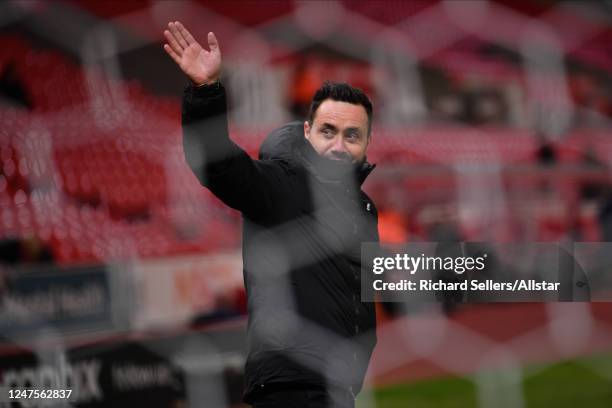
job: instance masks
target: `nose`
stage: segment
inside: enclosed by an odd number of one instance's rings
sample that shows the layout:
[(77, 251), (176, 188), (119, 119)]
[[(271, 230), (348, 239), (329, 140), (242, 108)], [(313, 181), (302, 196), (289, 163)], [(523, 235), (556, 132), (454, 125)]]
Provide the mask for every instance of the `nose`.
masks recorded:
[(343, 138), (341, 136), (337, 136), (334, 140), (333, 144), (331, 148), (331, 152), (335, 155), (339, 157), (344, 157), (348, 155), (349, 155), (349, 153), (345, 146)]

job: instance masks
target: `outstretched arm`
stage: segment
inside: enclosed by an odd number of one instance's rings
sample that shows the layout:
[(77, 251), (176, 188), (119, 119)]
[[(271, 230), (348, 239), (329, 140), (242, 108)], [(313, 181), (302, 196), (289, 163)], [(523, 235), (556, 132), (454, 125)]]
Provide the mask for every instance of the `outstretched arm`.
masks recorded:
[(168, 42), (163, 48), (190, 79), (192, 83), (185, 89), (182, 108), (183, 141), (186, 158), (189, 165), (202, 184), (208, 188), (225, 203), (253, 218), (257, 218), (272, 213), (272, 206), (275, 201), (272, 195), (283, 180), (281, 167), (277, 163), (256, 161), (251, 159), (248, 154), (231, 140), (228, 133), (226, 96), (224, 86), (218, 82), (221, 70), (221, 51), (214, 33), (208, 33), (208, 41), (209, 51), (203, 48), (180, 22), (171, 22), (164, 34)]

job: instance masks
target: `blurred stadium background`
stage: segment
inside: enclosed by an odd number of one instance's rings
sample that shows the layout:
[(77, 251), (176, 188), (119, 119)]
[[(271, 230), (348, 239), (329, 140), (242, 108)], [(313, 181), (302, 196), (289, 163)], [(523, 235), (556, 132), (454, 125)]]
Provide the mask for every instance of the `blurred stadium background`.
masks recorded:
[[(374, 134), (369, 160), (379, 165), (365, 187), (379, 207), (382, 241), (583, 242), (612, 241), (612, 2), (504, 1), (155, 1), (8, 0), (0, 3), (0, 386), (71, 385), (78, 390), (72, 403), (78, 406), (239, 407), (244, 349), (245, 302), (240, 262), (240, 218), (199, 185), (184, 161), (180, 124), (180, 96), (187, 81), (164, 52), (162, 32), (168, 21), (180, 20), (200, 39), (213, 30), (219, 39), (224, 58), (224, 80), (230, 92), (232, 138), (254, 155), (268, 131), (294, 118), (303, 118), (314, 90), (326, 79), (346, 81), (369, 92), (375, 104)], [(389, 305), (378, 307), (379, 339), (359, 407), (612, 407), (612, 307), (607, 303), (526, 303), (459, 306), (406, 311)]]

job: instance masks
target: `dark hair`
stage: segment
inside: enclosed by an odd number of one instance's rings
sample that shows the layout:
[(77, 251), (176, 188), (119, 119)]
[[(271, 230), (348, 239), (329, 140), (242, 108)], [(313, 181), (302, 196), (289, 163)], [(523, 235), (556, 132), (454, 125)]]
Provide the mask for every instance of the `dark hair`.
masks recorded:
[(368, 134), (371, 133), (373, 110), (372, 103), (368, 97), (361, 89), (353, 87), (346, 83), (341, 83), (329, 81), (325, 81), (321, 87), (314, 94), (310, 107), (308, 115), (308, 122), (312, 125), (316, 112), (323, 101), (330, 99), (336, 101), (345, 102), (363, 106), (366, 111), (368, 118)]

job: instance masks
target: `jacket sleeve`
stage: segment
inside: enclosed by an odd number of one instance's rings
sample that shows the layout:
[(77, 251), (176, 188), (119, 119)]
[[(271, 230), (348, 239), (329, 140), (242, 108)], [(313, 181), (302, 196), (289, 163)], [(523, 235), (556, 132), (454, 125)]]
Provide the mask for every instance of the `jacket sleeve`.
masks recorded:
[(274, 200), (272, 196), (282, 181), (282, 169), (279, 164), (273, 161), (255, 161), (229, 138), (225, 89), (220, 83), (218, 86), (198, 88), (190, 85), (185, 88), (182, 104), (182, 116), (183, 144), (186, 160), (192, 170), (202, 185), (206, 187), (226, 204), (254, 219), (270, 214)]

